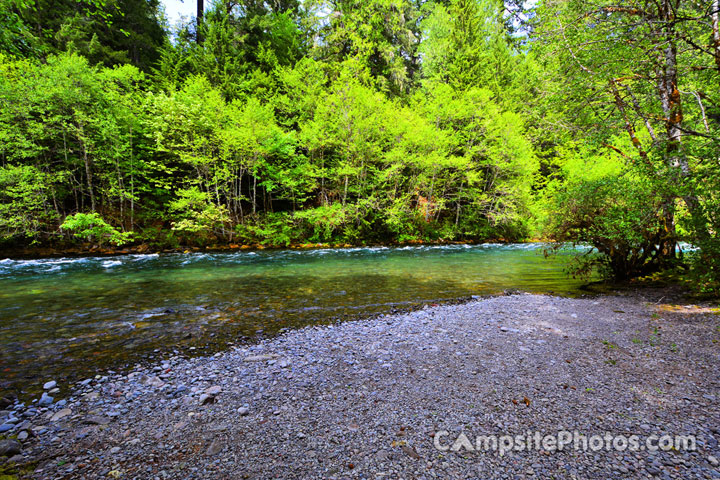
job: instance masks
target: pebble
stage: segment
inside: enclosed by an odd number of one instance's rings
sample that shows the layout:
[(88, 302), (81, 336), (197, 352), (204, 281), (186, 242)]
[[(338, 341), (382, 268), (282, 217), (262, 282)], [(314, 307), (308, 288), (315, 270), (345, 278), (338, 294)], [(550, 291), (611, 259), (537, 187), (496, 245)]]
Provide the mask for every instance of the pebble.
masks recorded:
[(72, 410), (69, 409), (69, 408), (65, 408), (57, 412), (51, 417), (51, 421), (55, 422), (56, 421), (60, 420), (72, 414)]
[[(692, 357), (681, 357), (665, 348), (632, 342), (648, 325), (647, 300), (602, 297), (593, 302), (545, 296), (517, 295), (451, 307), (426, 308), (423, 312), (386, 316), (381, 319), (301, 329), (251, 345), (238, 344), (212, 356), (163, 360), (161, 369), (137, 367), (130, 373), (97, 377), (97, 383), (78, 384), (64, 406), (71, 411), (62, 423), (46, 423), (58, 413), (46, 408), (34, 409), (39, 418), (29, 418), (14, 401), (7, 413), (0, 411), (0, 423), (14, 417), (24, 422), (13, 431), (27, 431), (25, 461), (43, 450), (62, 462), (43, 463), (39, 478), (69, 478), (81, 471), (88, 478), (134, 476), (138, 478), (210, 478), (220, 470), (235, 479), (250, 462), (257, 478), (275, 478), (279, 468), (293, 468), (296, 478), (432, 479), (453, 478), (559, 478), (715, 478), (716, 443), (703, 432), (698, 440), (700, 452), (644, 453), (583, 452), (552, 455), (534, 451), (499, 456), (438, 452), (433, 448), (432, 431), (449, 430), (445, 443), (461, 430), (474, 434), (522, 432), (525, 428), (552, 433), (562, 424), (569, 431), (651, 434), (682, 433), (692, 427), (706, 433), (718, 412), (712, 404), (703, 410), (688, 410), (681, 395), (696, 403), (709, 391), (707, 380), (718, 364), (707, 348)], [(663, 326), (663, 341), (683, 345), (683, 337), (698, 338), (704, 323), (695, 320)], [(676, 386), (664, 381), (672, 368), (694, 373), (693, 383), (676, 375)], [(632, 374), (645, 369), (658, 373), (650, 378)], [(651, 408), (656, 398), (662, 398), (664, 409)], [(611, 313), (616, 309), (630, 312), (621, 319)], [(574, 309), (585, 322), (570, 321)], [(79, 439), (87, 453), (73, 450)], [(608, 358), (617, 360), (618, 368), (605, 363)], [(213, 408), (198, 407), (220, 400)], [(611, 350), (602, 339), (619, 347)], [(664, 393), (655, 392), (658, 380)]]
[(52, 404), (54, 399), (54, 398), (50, 396), (46, 393), (43, 393), (40, 400), (38, 401), (38, 405), (41, 406), (47, 406)]
[(84, 419), (84, 423), (91, 425), (107, 425), (111, 422), (111, 418), (98, 415), (87, 415)]
[(222, 442), (218, 439), (214, 439), (211, 443), (206, 451), (206, 455), (211, 456), (217, 455), (218, 454), (223, 450), (224, 446)]
[(205, 390), (205, 394), (212, 396), (216, 396), (222, 392), (222, 387), (215, 385), (217, 386), (212, 386)]
[(716, 457), (711, 455), (710, 454), (707, 458), (708, 462), (713, 466), (716, 467), (720, 465), (720, 463)]
[(265, 354), (261, 355), (253, 355), (245, 357), (244, 360), (246, 362), (259, 362), (273, 360), (279, 357), (278, 355), (274, 354)]
[(53, 389), (57, 386), (57, 382), (53, 380), (54, 381), (49, 381), (44, 384), (43, 387), (44, 390), (51, 390)]

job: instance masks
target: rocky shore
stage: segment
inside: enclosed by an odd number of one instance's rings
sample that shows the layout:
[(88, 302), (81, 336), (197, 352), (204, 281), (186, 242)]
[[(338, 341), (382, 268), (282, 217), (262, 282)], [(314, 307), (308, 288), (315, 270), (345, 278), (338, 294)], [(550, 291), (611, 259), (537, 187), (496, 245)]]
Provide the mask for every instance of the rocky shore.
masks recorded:
[[(107, 372), (74, 385), (68, 398), (59, 399), (53, 379), (48, 379), (43, 397), (26, 406), (8, 399), (0, 400), (0, 476), (45, 479), (81, 478), (164, 479), (258, 479), (281, 478), (302, 479), (639, 478), (720, 478), (720, 407), (720, 314), (710, 305), (669, 304), (667, 299), (635, 293), (584, 299), (520, 294), (485, 299), (459, 305), (438, 306), (404, 314), (291, 331), (261, 343), (202, 358), (173, 357), (123, 373)], [(583, 436), (639, 437), (638, 451), (613, 440), (599, 448), (569, 445), (560, 450), (549, 442), (520, 448), (517, 437), (558, 436), (561, 431)], [(512, 450), (502, 452), (475, 441), (476, 437), (515, 438)], [(692, 438), (694, 449), (685, 444), (651, 450), (660, 439)]]

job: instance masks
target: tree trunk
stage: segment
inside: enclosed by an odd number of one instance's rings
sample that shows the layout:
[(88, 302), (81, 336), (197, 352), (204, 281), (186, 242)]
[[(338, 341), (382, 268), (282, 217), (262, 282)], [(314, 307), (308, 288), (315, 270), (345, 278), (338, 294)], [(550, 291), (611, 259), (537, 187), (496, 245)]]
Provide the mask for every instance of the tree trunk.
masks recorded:
[[(671, 169), (675, 171), (676, 178), (672, 179), (679, 187), (689, 189), (682, 192), (681, 196), (691, 215), (697, 221), (702, 218), (701, 205), (692, 187), (688, 185), (687, 179), (691, 174), (687, 159), (682, 150), (682, 131), (683, 113), (680, 92), (678, 86), (677, 48), (677, 33), (675, 29), (676, 18), (674, 13), (677, 9), (671, 4), (671, 0), (662, 0), (660, 4), (660, 18), (663, 23), (664, 40), (666, 45), (663, 58), (662, 67), (659, 73), (658, 86), (663, 112), (665, 117), (667, 141), (666, 148), (666, 160)], [(667, 235), (673, 237), (673, 241), (666, 244), (668, 249), (672, 248), (672, 252), (660, 252), (664, 254), (669, 254), (674, 258), (676, 249), (674, 215), (674, 197), (664, 201), (664, 214), (666, 225)], [(698, 234), (702, 237), (708, 234), (703, 232), (703, 228), (699, 228)]]
[(93, 187), (92, 174), (92, 170), (90, 161), (87, 152), (87, 148), (83, 143), (83, 155), (85, 167), (87, 183), (90, 198), (91, 202), (91, 208), (92, 212), (96, 212), (96, 206), (94, 192)]
[(252, 211), (254, 215), (256, 213), (257, 197), (257, 178), (254, 173), (253, 178), (253, 206)]
[(719, 26), (720, 20), (720, 0), (713, 0), (712, 9), (712, 36), (713, 40), (714, 52), (713, 50), (716, 65), (720, 74), (720, 30)]
[(203, 41), (202, 36), (200, 31), (201, 29), (202, 22), (204, 11), (204, 0), (197, 0), (196, 26), (196, 42), (200, 45)]
[(346, 203), (346, 201), (348, 189), (348, 185), (349, 177), (346, 175), (345, 174), (344, 181), (344, 189), (342, 203), (343, 207)]
[(134, 211), (135, 207), (134, 200), (134, 171), (133, 150), (133, 146), (132, 127), (130, 130), (130, 185), (131, 183), (130, 207), (131, 211), (130, 216), (130, 231), (134, 230)]

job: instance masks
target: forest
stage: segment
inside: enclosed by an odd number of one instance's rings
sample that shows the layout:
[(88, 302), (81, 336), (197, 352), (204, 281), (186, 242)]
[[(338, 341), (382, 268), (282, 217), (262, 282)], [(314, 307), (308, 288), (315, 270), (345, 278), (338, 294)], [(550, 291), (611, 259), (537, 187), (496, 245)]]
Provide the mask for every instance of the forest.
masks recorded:
[(257, 0), (217, 1), (197, 11), (202, 14), (171, 26), (159, 0), (0, 0), (0, 248), (145, 245), (152, 249), (249, 245), (274, 247), (308, 243), (349, 244), (549, 240), (559, 248), (569, 243), (596, 247), (578, 258), (572, 273), (583, 275), (597, 269), (619, 281), (675, 268), (692, 275), (694, 285), (705, 292), (720, 291), (720, 46), (718, 0), (444, 0)]

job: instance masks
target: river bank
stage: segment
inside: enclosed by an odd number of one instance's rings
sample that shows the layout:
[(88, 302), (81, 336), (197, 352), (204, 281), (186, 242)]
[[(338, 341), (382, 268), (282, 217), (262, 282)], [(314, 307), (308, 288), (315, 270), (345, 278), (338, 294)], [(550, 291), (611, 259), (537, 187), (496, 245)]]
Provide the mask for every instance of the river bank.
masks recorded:
[[(147, 243), (137, 245), (123, 246), (89, 244), (61, 246), (57, 247), (45, 246), (0, 248), (0, 258), (15, 259), (39, 259), (65, 257), (107, 256), (109, 257), (127, 255), (148, 254), (196, 253), (201, 252), (213, 253), (243, 251), (280, 250), (344, 249), (374, 247), (438, 246), (463, 245), (481, 245), (487, 243), (508, 244), (513, 243), (502, 239), (486, 239), (482, 241), (465, 240), (461, 241), (427, 241), (418, 240), (399, 243), (395, 242), (379, 243), (317, 243), (309, 242), (284, 245), (267, 245), (259, 243), (238, 243), (218, 244), (206, 246), (180, 246), (172, 248), (155, 246)], [(529, 240), (525, 243), (536, 243), (544, 240)]]
[[(1, 422), (17, 426), (3, 434), (26, 439), (3, 443), (23, 450), (1, 468), (32, 478), (544, 478), (720, 478), (718, 467), (720, 429), (718, 341), (720, 337), (720, 317), (711, 305), (678, 305), (663, 292), (644, 291), (581, 300), (526, 294), (490, 298), (459, 305), (430, 307), (414, 312), (328, 326), (306, 327), (262, 342), (201, 358), (172, 357), (127, 373), (90, 378), (73, 386), (72, 394), (63, 402), (28, 410), (13, 405), (2, 413)], [(442, 451), (433, 446), (449, 447), (463, 431), (473, 443), (476, 435), (523, 435), (530, 431), (550, 435), (562, 430), (590, 435), (693, 435), (698, 449), (649, 452), (536, 449), (510, 452)]]

